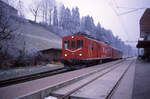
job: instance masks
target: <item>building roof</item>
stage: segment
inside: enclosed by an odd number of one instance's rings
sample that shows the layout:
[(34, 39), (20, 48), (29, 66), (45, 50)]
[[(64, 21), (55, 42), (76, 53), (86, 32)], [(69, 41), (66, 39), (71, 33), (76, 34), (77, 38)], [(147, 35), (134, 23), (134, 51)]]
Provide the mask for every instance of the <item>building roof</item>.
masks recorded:
[(148, 41), (138, 41), (137, 48), (150, 48), (150, 40)]

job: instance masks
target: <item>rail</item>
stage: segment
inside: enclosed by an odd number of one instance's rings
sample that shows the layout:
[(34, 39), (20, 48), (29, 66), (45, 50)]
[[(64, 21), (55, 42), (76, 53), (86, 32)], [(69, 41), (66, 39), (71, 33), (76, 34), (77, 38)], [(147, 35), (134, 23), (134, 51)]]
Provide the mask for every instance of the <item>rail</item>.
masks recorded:
[(64, 68), (58, 68), (60, 69), (51, 70), (44, 72), (42, 72), (30, 75), (23, 76), (19, 77), (6, 80), (0, 81), (0, 87), (3, 87), (11, 85), (25, 82), (33, 80), (38, 79), (45, 77), (51, 76), (61, 73), (67, 72), (68, 70)]

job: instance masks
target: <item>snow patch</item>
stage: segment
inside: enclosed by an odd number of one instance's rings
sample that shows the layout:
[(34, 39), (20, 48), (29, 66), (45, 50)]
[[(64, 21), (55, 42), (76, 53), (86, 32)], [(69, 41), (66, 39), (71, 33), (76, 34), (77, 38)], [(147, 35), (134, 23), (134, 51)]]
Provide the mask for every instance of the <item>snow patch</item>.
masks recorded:
[(43, 99), (57, 99), (57, 97), (49, 96), (50, 97), (46, 97)]

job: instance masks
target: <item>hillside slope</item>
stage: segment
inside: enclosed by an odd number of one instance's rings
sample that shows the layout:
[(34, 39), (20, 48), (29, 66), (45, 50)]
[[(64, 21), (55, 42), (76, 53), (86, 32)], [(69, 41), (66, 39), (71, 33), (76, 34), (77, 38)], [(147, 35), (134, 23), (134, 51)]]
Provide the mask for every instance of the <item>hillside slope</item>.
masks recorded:
[(23, 35), (24, 40), (26, 41), (27, 45), (31, 47), (36, 48), (39, 50), (49, 49), (51, 48), (60, 49), (62, 48), (61, 43), (61, 38), (55, 34), (51, 32), (45, 28), (37, 24), (34, 24), (28, 21), (27, 22), (21, 23), (22, 22), (17, 23), (19, 27), (17, 31), (19, 34)]

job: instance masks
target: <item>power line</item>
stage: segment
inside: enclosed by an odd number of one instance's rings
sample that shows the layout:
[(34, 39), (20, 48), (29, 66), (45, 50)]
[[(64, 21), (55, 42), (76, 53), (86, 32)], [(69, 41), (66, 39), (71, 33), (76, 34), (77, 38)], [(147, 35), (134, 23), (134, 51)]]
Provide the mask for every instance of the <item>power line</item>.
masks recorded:
[[(133, 9), (129, 11), (118, 14), (118, 16), (119, 16), (131, 13), (139, 10), (145, 9), (147, 8), (136, 8), (138, 9)], [(119, 6), (118, 8), (120, 8)]]
[(124, 24), (121, 18), (120, 16), (119, 18), (119, 14), (115, 8), (119, 7), (116, 2), (115, 0), (111, 0), (113, 3), (114, 1), (115, 7), (114, 9), (114, 7), (110, 5), (113, 10), (117, 16), (119, 20), (124, 31), (127, 37), (128, 40), (129, 36), (128, 38), (128, 33), (127, 29), (126, 29)]
[[(131, 7), (133, 8), (130, 7), (122, 7), (118, 6), (117, 2), (115, 1), (117, 0), (111, 0), (114, 5), (114, 6), (110, 5), (112, 9), (118, 17), (119, 20), (125, 33), (127, 37), (128, 40), (129, 36), (128, 38), (128, 32), (125, 26), (123, 21), (120, 16), (128, 14), (139, 10), (146, 9), (146, 7), (136, 8)], [(128, 11), (120, 13), (119, 14), (118, 11), (121, 12), (120, 11), (120, 9), (124, 9), (128, 10)], [(113, 7), (115, 6), (115, 8)], [(118, 10), (117, 12), (117, 8)], [(107, 0), (107, 1), (108, 1), (109, 0)]]
[(139, 41), (132, 41), (126, 40), (122, 42), (133, 43), (137, 43)]
[[(147, 7), (122, 7), (122, 6), (118, 6), (118, 4), (117, 3), (116, 0), (111, 0), (115, 6), (115, 8), (114, 8), (110, 5), (116, 14), (117, 16), (125, 15), (125, 14), (128, 14), (139, 10), (147, 9)], [(120, 9), (124, 9), (129, 11), (123, 12), (123, 13), (120, 13), (116, 9), (120, 10)], [(108, 0), (107, 0), (108, 1)], [(116, 9), (115, 9), (116, 8)]]
[(141, 7), (136, 8), (134, 7), (135, 8), (129, 7), (124, 7), (120, 6), (122, 7), (118, 6), (117, 7), (117, 8), (122, 9), (146, 9), (148, 7), (143, 7), (139, 8)]

